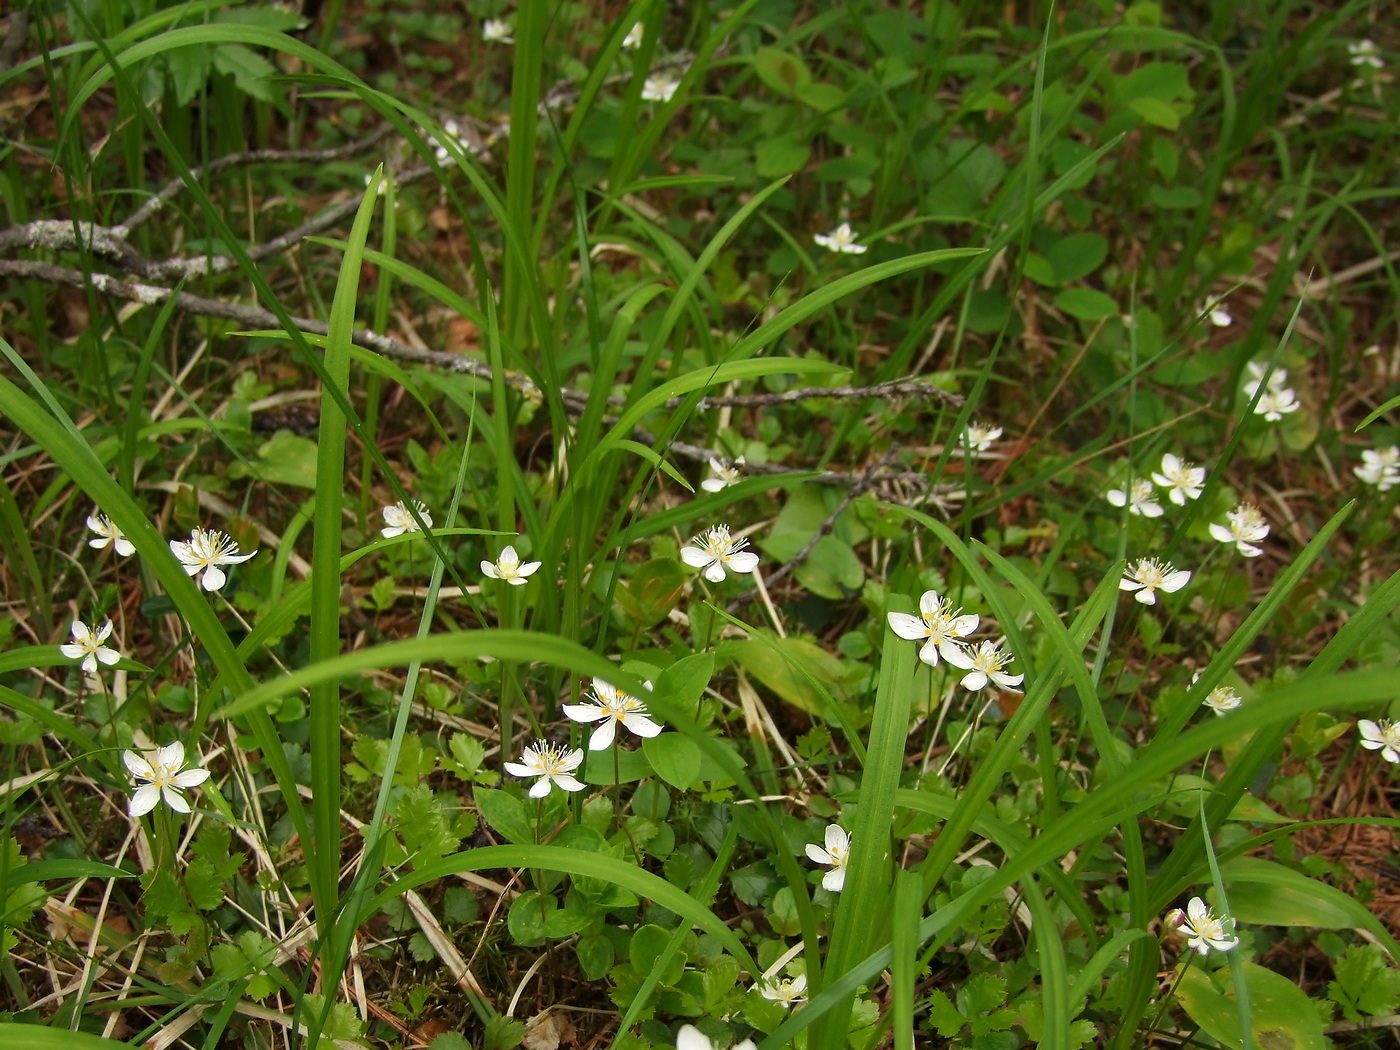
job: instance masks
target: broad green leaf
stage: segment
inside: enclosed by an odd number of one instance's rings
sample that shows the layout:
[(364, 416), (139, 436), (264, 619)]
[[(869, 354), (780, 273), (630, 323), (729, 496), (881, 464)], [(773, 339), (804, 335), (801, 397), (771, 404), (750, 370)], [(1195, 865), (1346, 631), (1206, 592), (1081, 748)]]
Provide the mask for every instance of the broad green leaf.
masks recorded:
[(780, 697), (810, 714), (825, 714), (828, 698), (799, 670), (799, 666), (824, 685), (844, 691), (842, 684), (844, 668), (840, 660), (809, 640), (790, 637), (786, 638), (751, 638), (728, 646), (722, 651)]
[(496, 831), (510, 841), (518, 844), (533, 843), (535, 839), (535, 822), (528, 813), (524, 802), (505, 791), (485, 788), (477, 788), (474, 797), (478, 810), (484, 820)]
[(778, 178), (798, 172), (806, 165), (811, 153), (810, 146), (794, 133), (763, 141), (755, 150), (755, 166), (759, 175), (765, 178)]
[[(1251, 1025), (1255, 1046), (1269, 1050), (1325, 1050), (1328, 1046), (1322, 1023), (1311, 1000), (1293, 981), (1254, 963), (1242, 962), (1249, 999)], [(1222, 993), (1208, 973), (1194, 966), (1186, 970), (1177, 988), (1177, 996), (1184, 1010), (1203, 1030), (1227, 1047), (1243, 1047), (1238, 1005), (1231, 989)], [(1227, 982), (1226, 971), (1221, 970), (1219, 980)]]
[(754, 54), (752, 61), (755, 72), (763, 83), (777, 94), (787, 98), (796, 98), (812, 84), (812, 77), (805, 64), (799, 57), (773, 47), (761, 47)]
[(1054, 301), (1056, 307), (1071, 316), (1081, 320), (1093, 322), (1113, 315), (1119, 312), (1117, 302), (1109, 296), (1096, 290), (1087, 288), (1072, 288), (1059, 292)]
[(665, 733), (643, 741), (643, 750), (657, 775), (676, 788), (686, 790), (699, 778), (702, 766), (702, 758), (698, 747), (690, 738), (679, 733)]
[(1081, 232), (1063, 237), (1047, 250), (1046, 255), (1060, 284), (1069, 284), (1085, 277), (1097, 270), (1107, 256), (1108, 242), (1103, 235), (1091, 232)]
[(1275, 862), (1253, 857), (1239, 857), (1221, 867), (1232, 914), (1241, 921), (1258, 925), (1299, 926), (1332, 929), (1374, 929), (1378, 925), (1374, 916), (1350, 895)]

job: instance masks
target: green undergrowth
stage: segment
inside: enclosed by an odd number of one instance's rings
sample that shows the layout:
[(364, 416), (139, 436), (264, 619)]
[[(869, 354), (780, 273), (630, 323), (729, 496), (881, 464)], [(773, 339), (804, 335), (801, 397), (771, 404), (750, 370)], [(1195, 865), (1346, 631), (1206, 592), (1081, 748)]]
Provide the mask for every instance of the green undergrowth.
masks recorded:
[(308, 18), (269, 4), (36, 1), (0, 85), (23, 104), (2, 112), (0, 272), (0, 755), (4, 756), (0, 1032), (17, 1047), (141, 1045), (712, 1048), (1137, 1047), (1169, 1039), (1223, 1047), (1371, 1046), (1400, 1001), (1391, 806), (1400, 747), (1400, 563), (1391, 539), (1400, 492), (1396, 376), (1394, 29), (1365, 4), (791, 4), (593, 5), (475, 0), (449, 11), (331, 0)]

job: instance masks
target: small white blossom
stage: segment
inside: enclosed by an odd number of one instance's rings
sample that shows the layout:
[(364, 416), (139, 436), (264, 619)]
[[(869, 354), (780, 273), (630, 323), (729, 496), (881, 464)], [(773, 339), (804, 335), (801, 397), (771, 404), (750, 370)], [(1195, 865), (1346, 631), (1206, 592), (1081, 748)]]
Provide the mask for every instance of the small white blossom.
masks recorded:
[(679, 87), (681, 82), (675, 75), (664, 72), (650, 74), (645, 80), (641, 94), (642, 100), (661, 102), (669, 102)]
[(1127, 574), (1120, 582), (1120, 591), (1135, 591), (1135, 599), (1141, 603), (1151, 605), (1156, 603), (1155, 591), (1159, 588), (1166, 592), (1174, 592), (1184, 587), (1192, 574), (1187, 570), (1174, 570), (1170, 563), (1163, 565), (1155, 559), (1142, 558)]
[(188, 541), (171, 540), (169, 546), (188, 575), (196, 576), (202, 573), (201, 586), (208, 591), (216, 591), (222, 587), (227, 578), (221, 567), (245, 562), (257, 553), (240, 554), (238, 546), (233, 539), (223, 532), (195, 527)]
[(958, 641), (977, 629), (980, 621), (976, 614), (963, 614), (961, 608), (953, 609), (951, 603), (940, 597), (936, 591), (930, 590), (923, 593), (919, 601), (920, 612), (919, 616), (903, 613), (891, 612), (887, 614), (888, 625), (900, 638), (917, 641), (926, 639), (919, 653), (920, 660), (931, 666), (938, 666), (940, 652), (946, 660), (959, 649)]
[(1003, 672), (1002, 668), (1014, 658), (1013, 654), (1002, 651), (997, 643), (985, 640), (974, 647), (960, 647), (943, 651), (944, 658), (954, 666), (970, 672), (961, 679), (961, 685), (970, 690), (977, 691), (985, 687), (989, 680), (1004, 689), (1014, 689), (1023, 682), (1024, 674), (1011, 675)]
[(639, 46), (642, 42), (644, 30), (644, 22), (637, 22), (632, 27), (624, 39), (621, 45), (622, 49), (633, 49)]
[(1386, 62), (1380, 57), (1378, 48), (1373, 40), (1368, 38), (1347, 44), (1351, 65), (1359, 67), (1365, 66), (1377, 70), (1384, 68)]
[(442, 122), (442, 127), (449, 141), (449, 143), (433, 135), (428, 136), (428, 142), (434, 146), (436, 159), (440, 164), (447, 162), (453, 157), (453, 153), (448, 144), (464, 149), (464, 129), (453, 119), (449, 118)]
[(1212, 690), (1204, 700), (1203, 704), (1212, 710), (1217, 716), (1221, 716), (1232, 710), (1236, 709), (1243, 703), (1242, 699), (1232, 687), (1222, 686)]
[(484, 41), (491, 42), (499, 42), (509, 44), (514, 43), (510, 25), (503, 19), (486, 19), (483, 24), (482, 35)]
[(726, 578), (726, 568), (737, 573), (751, 573), (757, 566), (759, 559), (756, 554), (743, 550), (748, 545), (745, 539), (732, 540), (728, 525), (713, 526), (703, 537), (693, 538), (692, 545), (681, 547), (680, 554), (682, 560), (691, 567), (704, 569), (704, 577), (712, 583), (720, 583)]
[(498, 560), (494, 564), (483, 559), (480, 564), (481, 569), (488, 577), (507, 581), (510, 585), (521, 586), (526, 585), (526, 578), (539, 569), (542, 563), (537, 561), (522, 564), (513, 546), (508, 545), (503, 550)]
[(1189, 900), (1184, 920), (1176, 924), (1187, 934), (1188, 946), (1205, 956), (1213, 948), (1220, 951), (1227, 951), (1238, 945), (1239, 941), (1231, 932), (1227, 932), (1225, 925), (1228, 921), (1232, 932), (1235, 924), (1232, 919), (1215, 917), (1200, 896)]
[(517, 777), (536, 777), (541, 778), (529, 790), (530, 797), (541, 798), (549, 794), (551, 787), (557, 785), (561, 790), (569, 792), (581, 790), (586, 786), (571, 774), (582, 763), (584, 754), (582, 750), (557, 747), (544, 741), (540, 741), (525, 748), (521, 763), (509, 762), (504, 763), (505, 771)]
[(741, 469), (745, 463), (745, 457), (740, 456), (728, 464), (713, 456), (709, 462), (710, 469), (718, 476), (702, 481), (701, 485), (702, 489), (709, 492), (718, 492), (729, 486), (737, 483), (741, 478)]
[(1400, 763), (1400, 723), (1387, 719), (1382, 719), (1378, 722), (1362, 718), (1358, 723), (1362, 747), (1371, 750), (1380, 750), (1382, 758), (1393, 763)]
[[(1363, 466), (1353, 468), (1353, 473), (1364, 483), (1376, 486), (1380, 492), (1384, 492), (1400, 484), (1400, 446), (1392, 445), (1385, 449), (1361, 451)], [(95, 546), (97, 541), (92, 541)]]
[(162, 798), (175, 811), (183, 814), (190, 813), (190, 806), (181, 793), (183, 789), (198, 786), (210, 777), (209, 771), (198, 767), (180, 771), (185, 762), (184, 745), (178, 741), (155, 749), (154, 756), (144, 756), (132, 750), (123, 751), (123, 760), (130, 773), (140, 782), (133, 793), (129, 806), (130, 816), (138, 817), (150, 812)]
[(1154, 500), (1155, 490), (1150, 482), (1144, 479), (1134, 479), (1129, 482), (1125, 490), (1111, 489), (1105, 493), (1105, 497), (1113, 506), (1120, 507), (1127, 506), (1130, 514), (1153, 518), (1164, 515), (1164, 508)]
[(979, 453), (989, 450), (993, 442), (1000, 438), (1004, 429), (998, 426), (972, 422), (960, 439), (959, 444), (964, 448), (972, 452)]
[(135, 552), (135, 546), (113, 522), (104, 514), (99, 512), (88, 516), (86, 524), (98, 536), (88, 541), (90, 547), (101, 550), (111, 544), (119, 556), (128, 556)]
[(1152, 473), (1152, 480), (1159, 486), (1169, 488), (1168, 497), (1177, 506), (1185, 506), (1187, 499), (1199, 499), (1206, 476), (1205, 469), (1182, 460), (1174, 454), (1168, 453), (1162, 457), (1161, 471)]
[(807, 978), (804, 973), (789, 979), (777, 979), (762, 982), (758, 987), (763, 997), (788, 1008), (798, 1005), (806, 1001)]
[(1239, 552), (1246, 557), (1255, 557), (1263, 554), (1263, 549), (1253, 544), (1267, 537), (1270, 530), (1261, 513), (1253, 504), (1241, 503), (1236, 509), (1227, 513), (1228, 526), (1215, 523), (1209, 525), (1210, 535), (1221, 543), (1235, 544)]
[(818, 864), (831, 866), (831, 870), (825, 873), (822, 880), (822, 887), (830, 892), (839, 892), (843, 889), (850, 852), (851, 837), (838, 825), (829, 823), (824, 834), (825, 848), (813, 843), (806, 844), (806, 853), (809, 859)]
[(1284, 414), (1293, 412), (1300, 408), (1301, 404), (1296, 400), (1294, 390), (1287, 388), (1282, 389), (1271, 389), (1264, 391), (1255, 405), (1255, 413), (1263, 415), (1266, 421), (1275, 422), (1282, 420)]
[[(644, 701), (619, 690), (611, 684), (601, 679), (594, 679), (595, 704), (564, 704), (562, 710), (569, 719), (582, 723), (602, 722), (591, 734), (588, 748), (593, 751), (603, 750), (613, 743), (618, 725), (622, 725), (638, 736), (648, 738), (657, 736), (662, 730), (662, 726), (651, 719)], [(646, 682), (647, 689), (651, 690), (651, 682)]]
[[(382, 510), (384, 525), (381, 530), (382, 537), (391, 538), (407, 533), (421, 531), (419, 524), (406, 507), (402, 500), (393, 504), (384, 506)], [(431, 528), (434, 523), (425, 506), (421, 501), (413, 500), (412, 505), (425, 525)]]
[(1264, 376), (1268, 375), (1267, 385), (1268, 389), (1276, 391), (1281, 390), (1287, 382), (1287, 370), (1281, 367), (1276, 367), (1270, 372), (1268, 362), (1261, 362), (1249, 361), (1246, 366), (1252, 378), (1244, 386), (1245, 395), (1252, 399), (1264, 381)]
[(113, 625), (109, 619), (98, 632), (93, 632), (83, 622), (75, 620), (70, 627), (73, 643), (59, 646), (62, 655), (69, 659), (82, 659), (81, 669), (86, 672), (95, 672), (99, 663), (109, 666), (118, 662), (120, 655), (118, 651), (103, 644), (112, 633)]
[[(686, 1024), (678, 1030), (676, 1038), (676, 1050), (724, 1050), (724, 1048), (716, 1047), (709, 1038), (692, 1025)], [(730, 1050), (757, 1050), (756, 1046), (751, 1039), (746, 1039), (734, 1045)]]
[(1233, 318), (1222, 301), (1212, 306), (1208, 313), (1208, 319), (1213, 326), (1220, 327), (1227, 327), (1233, 323)]
[(819, 245), (837, 253), (862, 254), (868, 250), (868, 246), (857, 243), (858, 235), (848, 223), (843, 222), (829, 234), (814, 234), (814, 241)]

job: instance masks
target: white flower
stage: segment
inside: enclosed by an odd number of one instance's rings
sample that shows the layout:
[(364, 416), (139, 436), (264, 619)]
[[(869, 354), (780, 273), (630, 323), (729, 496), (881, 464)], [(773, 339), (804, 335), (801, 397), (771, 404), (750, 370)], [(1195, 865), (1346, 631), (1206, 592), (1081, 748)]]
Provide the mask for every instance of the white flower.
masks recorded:
[[(709, 1038), (692, 1025), (686, 1024), (679, 1029), (676, 1038), (676, 1050), (723, 1050), (723, 1048), (715, 1047)], [(734, 1045), (730, 1050), (757, 1050), (756, 1046), (751, 1039), (746, 1039)]]
[(1134, 596), (1137, 601), (1150, 605), (1156, 603), (1155, 590), (1159, 588), (1166, 592), (1174, 592), (1182, 588), (1189, 581), (1191, 574), (1188, 570), (1174, 570), (1170, 563), (1163, 565), (1155, 559), (1143, 558), (1138, 561), (1136, 566), (1120, 582), (1120, 590), (1137, 592)]
[(1274, 422), (1280, 421), (1284, 414), (1290, 413), (1300, 408), (1301, 404), (1296, 400), (1294, 390), (1287, 388), (1282, 389), (1268, 389), (1260, 397), (1255, 406), (1255, 413), (1263, 415), (1267, 421)]
[(1226, 933), (1225, 922), (1230, 923), (1231, 932), (1234, 926), (1233, 919), (1222, 919), (1214, 916), (1200, 897), (1193, 897), (1188, 903), (1186, 917), (1179, 924), (1188, 937), (1188, 946), (1205, 956), (1213, 948), (1220, 951), (1227, 951), (1238, 945), (1239, 941), (1232, 932)]
[(71, 626), (71, 634), (75, 642), (59, 646), (60, 652), (65, 658), (82, 660), (81, 669), (86, 672), (95, 672), (99, 662), (108, 666), (115, 664), (120, 658), (119, 652), (102, 644), (112, 634), (113, 626), (109, 619), (100, 630), (95, 633), (80, 621), (74, 620)]
[(1384, 68), (1385, 62), (1380, 58), (1377, 46), (1372, 39), (1367, 38), (1360, 41), (1348, 43), (1351, 64), (1358, 67), (1365, 66), (1375, 69)]
[(1127, 484), (1126, 490), (1110, 489), (1105, 493), (1105, 497), (1113, 506), (1122, 507), (1126, 504), (1130, 513), (1151, 518), (1164, 515), (1164, 508), (1154, 500), (1155, 490), (1150, 482), (1144, 479), (1134, 479)]
[(680, 79), (669, 73), (661, 72), (651, 74), (646, 78), (641, 95), (642, 99), (650, 101), (669, 102), (680, 85)]
[(1161, 472), (1152, 474), (1152, 480), (1158, 485), (1169, 489), (1168, 498), (1179, 506), (1184, 506), (1187, 500), (1199, 498), (1206, 476), (1206, 470), (1182, 460), (1171, 452), (1162, 457)]
[(1263, 553), (1263, 549), (1253, 543), (1263, 539), (1269, 534), (1270, 529), (1257, 507), (1248, 503), (1241, 503), (1237, 508), (1227, 514), (1228, 525), (1213, 523), (1209, 525), (1210, 535), (1221, 543), (1235, 544), (1239, 552), (1247, 557), (1256, 557)]
[(132, 750), (123, 751), (123, 760), (127, 768), (139, 783), (134, 792), (129, 805), (130, 816), (139, 817), (151, 811), (163, 795), (165, 802), (178, 813), (190, 813), (190, 806), (181, 794), (181, 790), (202, 784), (210, 775), (209, 770), (197, 767), (180, 771), (185, 762), (184, 745), (178, 741), (155, 749), (154, 756), (144, 756)]
[(1287, 370), (1281, 367), (1275, 367), (1270, 373), (1268, 363), (1251, 361), (1247, 363), (1247, 368), (1252, 378), (1243, 388), (1246, 396), (1252, 399), (1263, 382), (1266, 372), (1269, 376), (1267, 385), (1270, 390), (1280, 390), (1287, 383)]
[[(442, 126), (452, 145), (462, 148), (463, 142), (463, 136), (462, 129), (454, 119), (449, 118), (442, 122)], [(447, 143), (435, 136), (429, 135), (429, 142), (434, 145), (436, 158), (439, 163), (445, 163), (454, 156)]]
[(993, 442), (1002, 436), (1003, 431), (1002, 427), (973, 422), (968, 426), (966, 431), (960, 439), (959, 444), (964, 448), (973, 452), (986, 452)]
[(102, 549), (111, 544), (118, 555), (127, 557), (136, 551), (134, 545), (114, 523), (104, 514), (99, 512), (87, 518), (87, 527), (98, 536), (88, 541), (90, 548)]
[(1208, 319), (1213, 326), (1220, 327), (1227, 327), (1233, 323), (1233, 319), (1228, 310), (1222, 302), (1218, 302), (1211, 307), (1208, 313)]
[(731, 463), (727, 464), (718, 458), (712, 457), (709, 462), (710, 467), (717, 477), (704, 480), (701, 484), (702, 489), (709, 492), (718, 492), (729, 486), (737, 483), (741, 478), (741, 469), (745, 463), (745, 457), (740, 456)]
[(622, 49), (631, 49), (635, 48), (641, 44), (643, 38), (644, 26), (644, 22), (637, 22), (632, 27), (624, 39), (621, 45)]
[(1358, 723), (1362, 738), (1361, 745), (1368, 750), (1380, 750), (1382, 758), (1393, 763), (1400, 763), (1400, 723), (1387, 719), (1381, 719), (1379, 723), (1362, 718)]
[(838, 825), (829, 823), (824, 834), (825, 848), (814, 843), (807, 843), (806, 854), (813, 862), (824, 865), (830, 865), (832, 870), (825, 873), (822, 880), (822, 887), (830, 892), (840, 892), (843, 887), (849, 858), (851, 837)]
[(557, 785), (561, 790), (570, 792), (582, 790), (585, 785), (572, 776), (572, 772), (583, 762), (583, 750), (558, 747), (543, 741), (525, 748), (521, 763), (510, 762), (504, 763), (505, 770), (514, 776), (541, 778), (529, 790), (530, 797), (541, 798), (549, 794), (552, 785)]
[(997, 643), (985, 640), (974, 647), (959, 647), (943, 651), (944, 658), (952, 665), (970, 672), (961, 679), (961, 685), (976, 692), (986, 686), (989, 680), (1004, 689), (1012, 689), (1021, 684), (1024, 678), (1023, 674), (1012, 675), (1004, 673), (1001, 669), (1014, 658), (1013, 654), (1002, 651)]
[[(418, 521), (412, 516), (402, 500), (393, 504), (384, 506), (382, 512), (384, 526), (381, 530), (382, 536), (386, 538), (396, 537), (405, 533), (421, 531)], [(434, 523), (422, 501), (412, 500), (412, 505), (425, 525), (431, 528)]]
[(499, 42), (509, 44), (514, 43), (510, 25), (503, 19), (486, 19), (483, 25), (482, 34), (483, 40), (490, 42)]
[(1226, 713), (1239, 707), (1242, 703), (1242, 699), (1232, 687), (1222, 686), (1212, 690), (1202, 703), (1208, 707), (1218, 716), (1222, 716)]
[(790, 1008), (805, 1001), (807, 981), (805, 973), (789, 979), (777, 979), (761, 982), (759, 986), (760, 992), (764, 998), (774, 1001), (785, 1007)]
[[(597, 751), (606, 749), (614, 740), (618, 723), (642, 738), (656, 737), (662, 730), (662, 726), (650, 718), (644, 701), (618, 690), (611, 684), (601, 679), (594, 679), (595, 704), (563, 705), (562, 711), (571, 720), (583, 723), (602, 722), (591, 734), (588, 750)], [(646, 682), (647, 689), (651, 690), (651, 682)]]
[(920, 660), (931, 666), (938, 666), (940, 651), (944, 658), (951, 660), (950, 652), (957, 652), (959, 648), (957, 641), (977, 629), (980, 621), (976, 614), (962, 614), (961, 608), (953, 609), (950, 603), (930, 589), (922, 594), (919, 604), (920, 616), (890, 611), (887, 615), (889, 626), (899, 637), (908, 640), (926, 640), (919, 653)]
[(837, 253), (862, 254), (868, 250), (868, 246), (861, 245), (857, 243), (858, 234), (854, 232), (848, 223), (843, 222), (829, 234), (820, 234), (814, 235), (814, 239), (817, 244)]
[(190, 577), (203, 573), (200, 583), (206, 591), (215, 591), (222, 587), (226, 580), (226, 575), (219, 566), (238, 564), (252, 558), (257, 552), (241, 554), (235, 541), (223, 532), (195, 527), (188, 541), (170, 540), (170, 548)]
[(480, 563), (482, 571), (490, 578), (505, 580), (512, 585), (521, 586), (526, 585), (526, 578), (532, 574), (542, 565), (541, 561), (521, 563), (513, 546), (508, 545), (503, 550), (498, 560), (494, 563), (484, 560)]
[[(1354, 474), (1363, 482), (1377, 487), (1380, 491), (1384, 492), (1400, 484), (1400, 446), (1393, 445), (1385, 449), (1362, 451), (1361, 455), (1364, 465), (1353, 469)], [(91, 541), (96, 546), (98, 541)]]
[(738, 573), (752, 573), (760, 560), (756, 554), (744, 550), (748, 543), (745, 539), (731, 540), (729, 526), (722, 525), (711, 528), (705, 536), (693, 538), (691, 546), (681, 547), (680, 556), (685, 563), (695, 568), (702, 568), (706, 579), (713, 583), (722, 582), (726, 576), (726, 568)]

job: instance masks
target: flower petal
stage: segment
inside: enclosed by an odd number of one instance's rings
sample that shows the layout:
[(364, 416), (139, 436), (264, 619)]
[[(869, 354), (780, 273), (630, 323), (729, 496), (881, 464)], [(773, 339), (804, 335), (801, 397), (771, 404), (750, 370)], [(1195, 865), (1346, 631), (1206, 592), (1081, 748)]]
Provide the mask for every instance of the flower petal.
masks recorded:
[(153, 780), (154, 773), (148, 761), (138, 752), (126, 749), (123, 753), (123, 761), (127, 768), (135, 777), (146, 780)]
[(1137, 585), (1143, 587), (1134, 594), (1135, 599), (1143, 604), (1151, 605), (1155, 605), (1156, 601), (1154, 589), (1143, 585)]
[(921, 617), (905, 613), (891, 612), (887, 614), (887, 621), (892, 631), (899, 637), (906, 640), (919, 640), (928, 636), (929, 632), (927, 625)]
[(832, 893), (839, 892), (843, 889), (846, 872), (845, 866), (833, 868), (823, 876), (822, 883), (823, 888)]
[(715, 560), (712, 554), (700, 548), (689, 546), (685, 546), (680, 549), (680, 557), (686, 564), (696, 568), (702, 568), (708, 566)]
[(172, 809), (179, 813), (187, 814), (191, 811), (188, 803), (176, 788), (168, 784), (163, 789), (163, 795), (166, 802)]
[(562, 705), (562, 710), (566, 717), (573, 721), (584, 723), (591, 723), (608, 716), (607, 710), (601, 707), (588, 704)]
[(726, 576), (724, 564), (719, 560), (715, 558), (705, 570), (703, 574), (706, 579), (713, 583), (722, 583)]
[(149, 784), (140, 785), (134, 792), (129, 804), (129, 815), (133, 817), (139, 817), (148, 813), (153, 809), (160, 799), (160, 789), (154, 784)]
[(218, 591), (226, 581), (226, 575), (217, 565), (210, 565), (205, 569), (200, 585), (207, 591)]
[(728, 558), (728, 566), (733, 572), (749, 573), (754, 571), (760, 560), (756, 553), (746, 551), (733, 554)]
[(615, 738), (617, 721), (616, 717), (609, 716), (593, 731), (589, 741), (589, 750), (600, 751), (605, 749), (612, 744)]
[(819, 864), (828, 865), (835, 863), (834, 860), (828, 852), (820, 846), (814, 843), (808, 843), (805, 847), (807, 857), (814, 862)]
[(627, 728), (636, 735), (645, 738), (651, 738), (660, 734), (663, 727), (645, 715), (629, 714), (624, 723)]
[(551, 777), (546, 775), (541, 777), (530, 789), (528, 793), (531, 798), (542, 798), (548, 795), (551, 789)]
[(207, 780), (211, 775), (209, 770), (201, 768), (192, 768), (179, 773), (173, 779), (173, 783), (181, 789), (198, 786)]
[(564, 773), (554, 774), (552, 778), (555, 784), (563, 790), (571, 792), (583, 790), (585, 785), (570, 774)]

